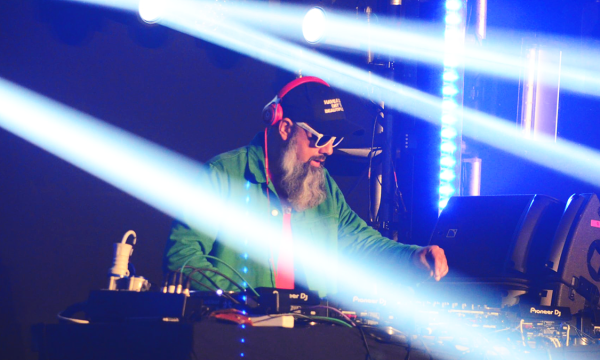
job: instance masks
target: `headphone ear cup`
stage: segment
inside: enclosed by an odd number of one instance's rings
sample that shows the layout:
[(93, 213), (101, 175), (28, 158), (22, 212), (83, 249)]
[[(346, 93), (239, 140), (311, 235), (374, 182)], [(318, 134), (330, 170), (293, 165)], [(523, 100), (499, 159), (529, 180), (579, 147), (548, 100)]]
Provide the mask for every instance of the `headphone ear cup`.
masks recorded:
[(262, 114), (262, 118), (264, 122), (267, 126), (272, 124), (276, 114), (276, 110), (277, 105), (273, 103), (268, 103), (264, 108)]
[(283, 111), (281, 106), (275, 103), (269, 103), (268, 105), (264, 107), (262, 116), (264, 121), (266, 125), (270, 126), (273, 125), (279, 121), (283, 118)]

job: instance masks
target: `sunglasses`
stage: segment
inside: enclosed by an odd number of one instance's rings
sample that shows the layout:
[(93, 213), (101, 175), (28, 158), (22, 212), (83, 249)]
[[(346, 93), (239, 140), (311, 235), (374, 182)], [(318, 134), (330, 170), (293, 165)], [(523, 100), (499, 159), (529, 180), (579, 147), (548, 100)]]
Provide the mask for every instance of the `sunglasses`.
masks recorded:
[(344, 138), (340, 137), (338, 140), (335, 136), (325, 135), (319, 133), (304, 122), (296, 122), (295, 124), (299, 127), (305, 130), (311, 134), (316, 137), (316, 141), (314, 141), (314, 147), (320, 148), (328, 145), (331, 143), (333, 148), (334, 147), (338, 146)]

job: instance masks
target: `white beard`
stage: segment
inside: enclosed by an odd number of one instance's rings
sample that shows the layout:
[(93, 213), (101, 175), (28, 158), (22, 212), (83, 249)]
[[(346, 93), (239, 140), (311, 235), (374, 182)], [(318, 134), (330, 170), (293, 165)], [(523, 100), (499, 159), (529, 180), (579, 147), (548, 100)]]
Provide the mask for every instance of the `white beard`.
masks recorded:
[(281, 184), (293, 209), (299, 212), (315, 207), (320, 204), (326, 199), (325, 176), (324, 171), (322, 167), (315, 167), (310, 164), (310, 160), (305, 163), (301, 163), (296, 156), (296, 131), (293, 135), (284, 151), (281, 162), (281, 166), (283, 173)]

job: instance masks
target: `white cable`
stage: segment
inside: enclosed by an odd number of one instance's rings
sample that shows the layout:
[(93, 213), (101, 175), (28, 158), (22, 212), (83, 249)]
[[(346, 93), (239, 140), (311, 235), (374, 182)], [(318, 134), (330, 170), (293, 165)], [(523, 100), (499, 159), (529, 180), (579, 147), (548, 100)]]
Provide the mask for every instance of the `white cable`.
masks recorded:
[(567, 331), (566, 340), (566, 344), (567, 348), (569, 346), (570, 332), (570, 326), (571, 325), (567, 324)]
[(125, 277), (130, 275), (128, 268), (129, 258), (133, 252), (133, 245), (125, 243), (131, 234), (133, 237), (133, 244), (137, 243), (136, 242), (136, 235), (133, 230), (129, 230), (123, 237), (121, 243), (114, 243), (114, 258), (113, 267), (109, 271), (109, 275), (113, 275), (121, 277)]
[(126, 243), (126, 242), (130, 235), (134, 236), (133, 237), (133, 244), (131, 245), (135, 245), (137, 240), (136, 233), (132, 230), (130, 230), (126, 232), (123, 237), (121, 243)]
[(62, 313), (58, 313), (57, 316), (58, 319), (73, 323), (80, 324), (89, 324), (89, 321), (87, 320), (78, 319), (66, 317), (62, 315), (60, 314)]
[(522, 342), (523, 342), (523, 346), (527, 347), (526, 346), (528, 345), (526, 345), (523, 331), (523, 327), (524, 319), (521, 319), (520, 322), (519, 326), (521, 334)]

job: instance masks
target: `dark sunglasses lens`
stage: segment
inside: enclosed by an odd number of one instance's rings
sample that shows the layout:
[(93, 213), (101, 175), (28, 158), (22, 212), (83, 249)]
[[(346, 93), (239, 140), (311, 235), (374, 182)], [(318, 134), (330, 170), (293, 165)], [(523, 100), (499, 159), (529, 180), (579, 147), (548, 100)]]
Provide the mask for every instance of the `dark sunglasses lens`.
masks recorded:
[(331, 140), (332, 136), (326, 135), (324, 135), (316, 142), (316, 146), (320, 147), (324, 146)]
[(340, 138), (336, 138), (334, 141), (332, 146), (335, 147), (339, 145), (342, 141), (345, 138), (341, 137), (338, 137)]

